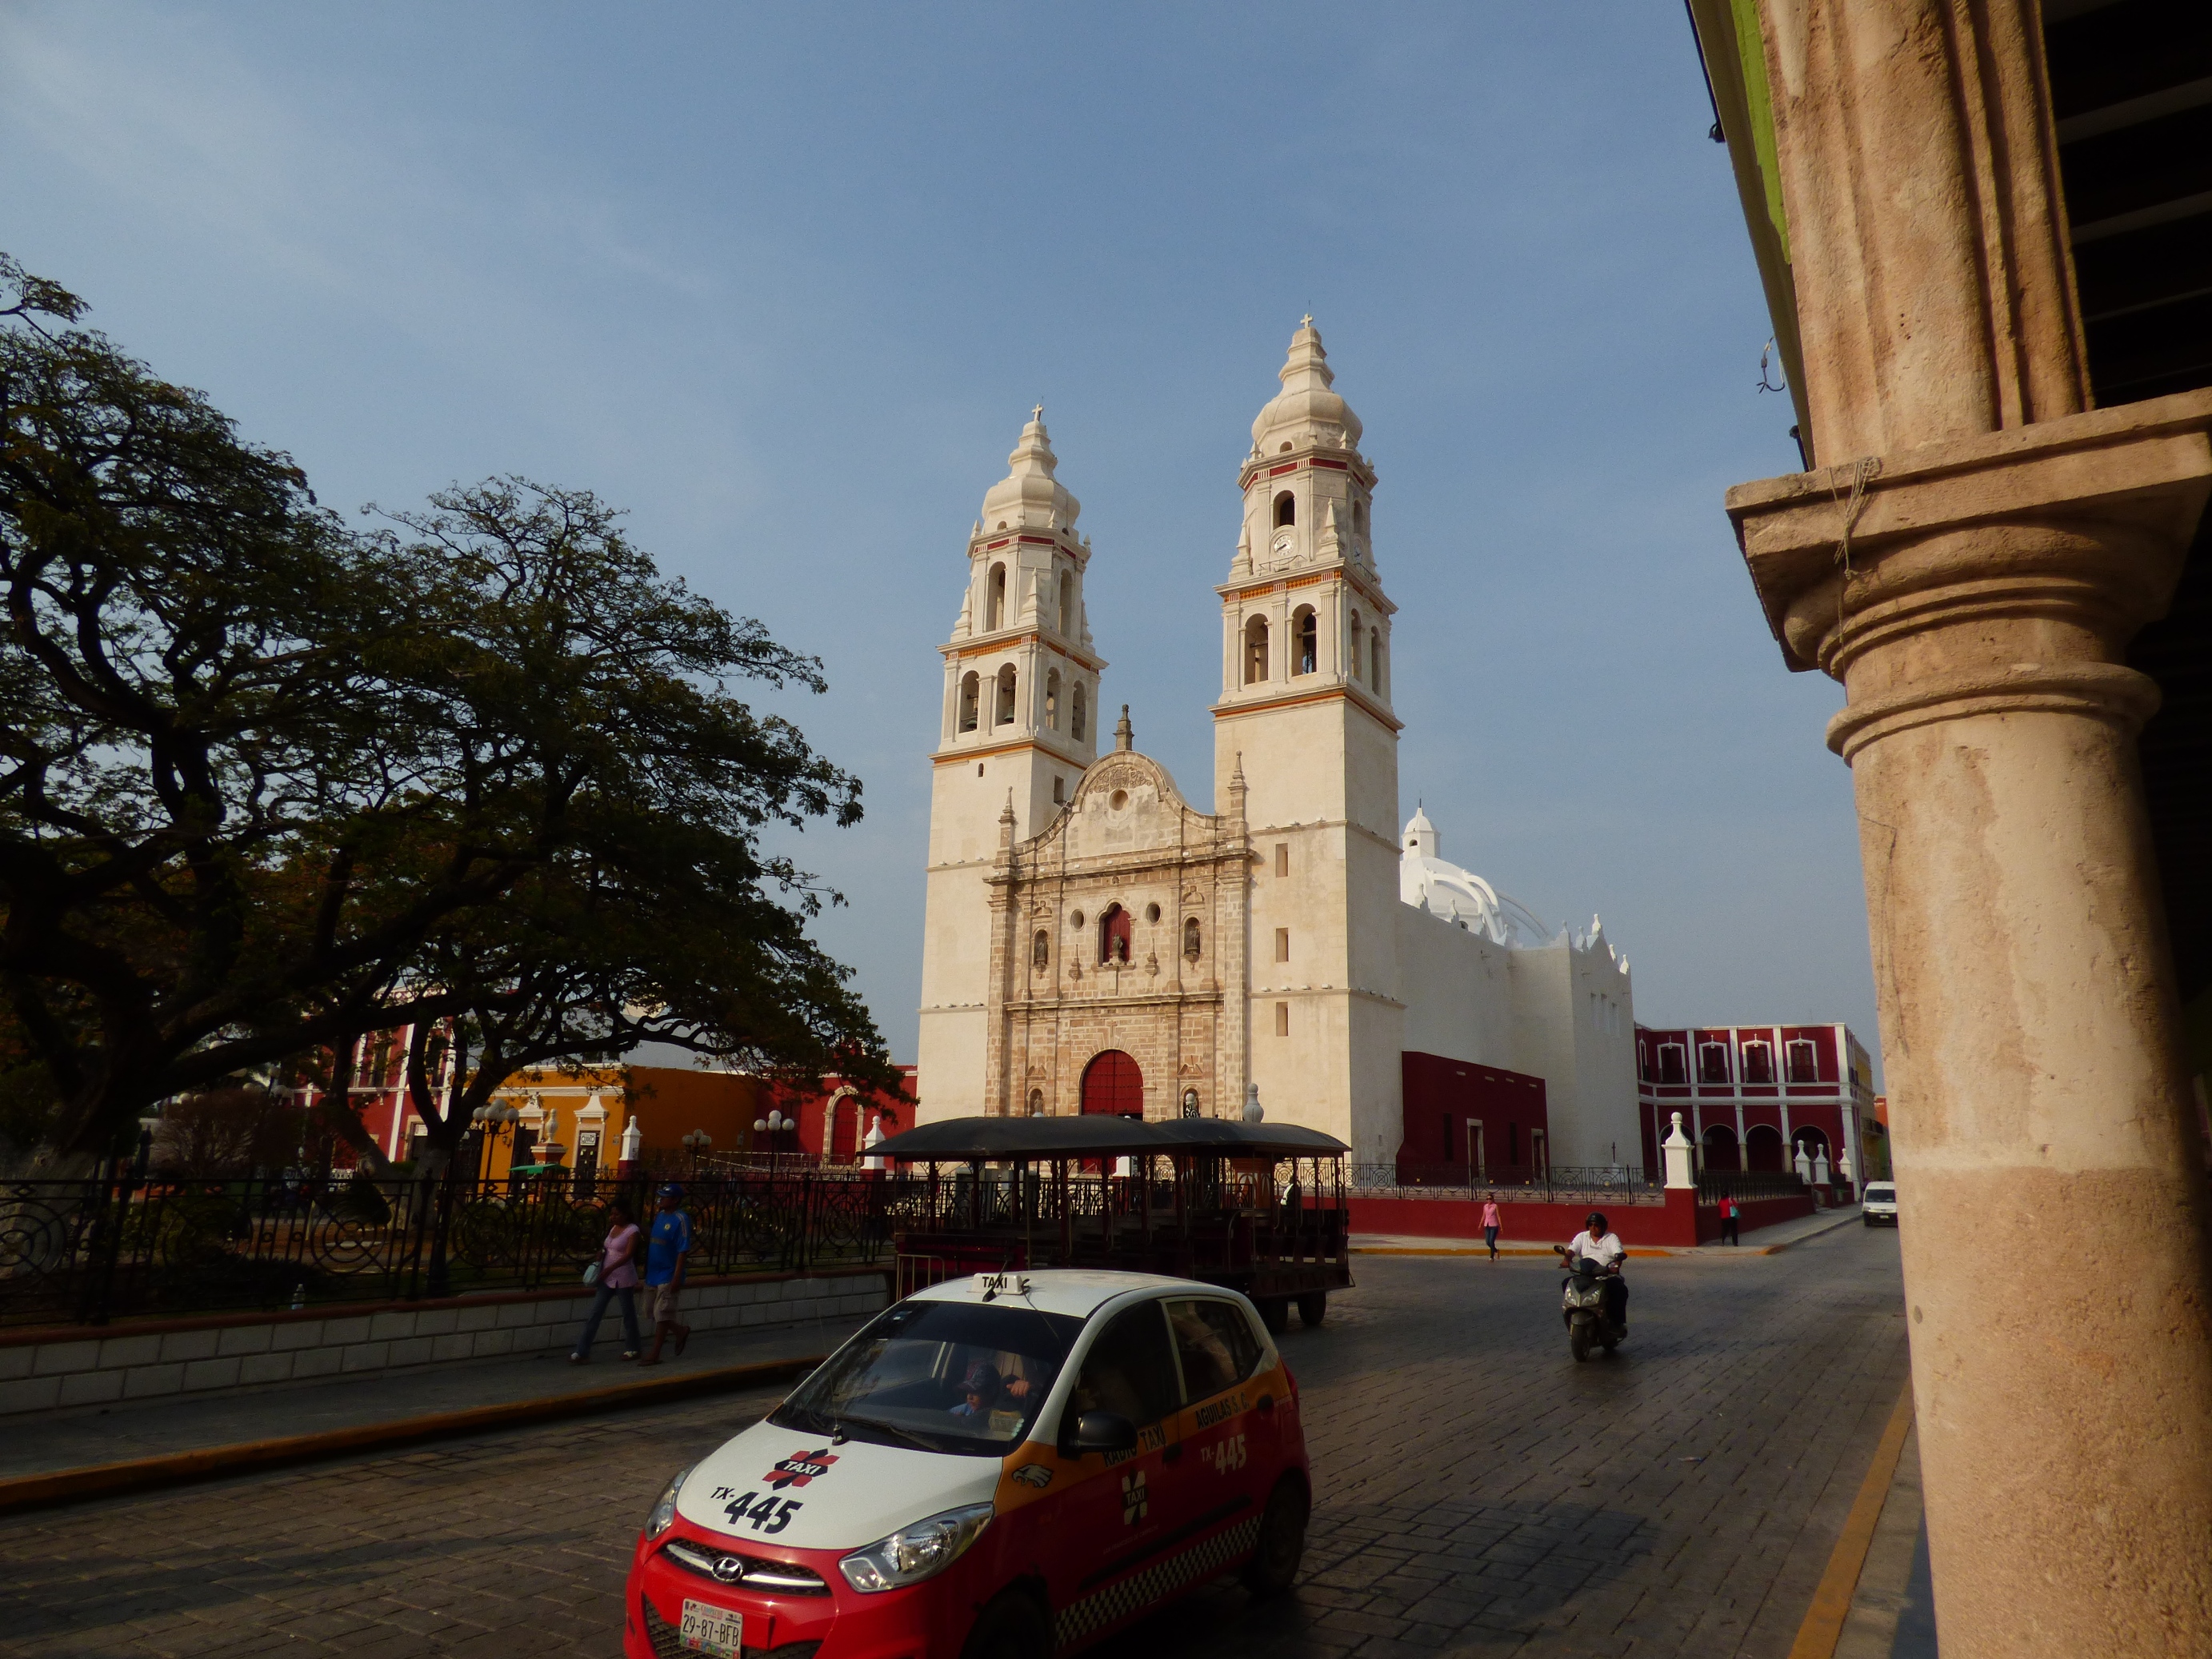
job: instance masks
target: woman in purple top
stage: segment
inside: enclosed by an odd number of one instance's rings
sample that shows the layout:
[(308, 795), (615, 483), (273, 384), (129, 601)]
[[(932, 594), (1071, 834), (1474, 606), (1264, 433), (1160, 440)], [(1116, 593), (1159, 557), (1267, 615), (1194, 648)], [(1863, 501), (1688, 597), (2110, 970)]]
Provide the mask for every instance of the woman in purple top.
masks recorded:
[(642, 1346), (635, 1296), (641, 1279), (635, 1260), (641, 1236), (628, 1206), (617, 1199), (607, 1206), (609, 1230), (599, 1258), (594, 1301), (575, 1350), (569, 1355), (570, 1363), (586, 1363), (609, 1303), (619, 1297), (624, 1331), (624, 1359), (636, 1359)]

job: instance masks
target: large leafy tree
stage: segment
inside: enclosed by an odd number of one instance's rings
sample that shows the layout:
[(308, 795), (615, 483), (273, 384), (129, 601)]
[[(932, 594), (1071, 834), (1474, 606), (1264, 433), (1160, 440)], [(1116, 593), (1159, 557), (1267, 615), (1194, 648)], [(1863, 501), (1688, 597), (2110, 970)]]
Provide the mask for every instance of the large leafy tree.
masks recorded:
[(720, 677), (733, 672), (821, 690), (819, 665), (659, 575), (593, 495), (505, 479), (433, 496), (431, 513), (397, 515), (384, 540), (453, 605), (454, 637), (469, 654), (464, 752), (491, 763), (523, 733), (568, 793), (568, 836), (492, 910), (456, 915), (431, 934), (414, 974), (465, 1009), (442, 1028), (418, 1027), (407, 1068), (410, 1093), (434, 1154), (450, 1153), (475, 1111), (523, 1067), (609, 1060), (647, 1040), (744, 1063), (749, 1069), (817, 1074), (828, 1068), (890, 1081), (886, 1056), (843, 969), (813, 944), (805, 924), (832, 895), (758, 839), (769, 823), (858, 819), (859, 784), (811, 753), (789, 722), (757, 714), (726, 695)]
[[(44, 1138), (78, 1158), (110, 1147), (151, 1103), (325, 1048), (343, 1056), (356, 1036), (405, 1022), (493, 1032), (538, 989), (605, 992), (597, 1006), (645, 980), (604, 974), (587, 987), (560, 951), (561, 919), (611, 873), (635, 886), (686, 866), (651, 836), (623, 840), (623, 815), (722, 837), (687, 879), (716, 869), (763, 942), (759, 994), (814, 998), (806, 1007), (757, 1006), (745, 1030), (708, 1021), (741, 988), (708, 983), (727, 956), (671, 975), (655, 1006), (685, 1009), (690, 1042), (724, 1053), (769, 1048), (795, 1066), (810, 1052), (880, 1047), (839, 971), (803, 940), (812, 884), (757, 847), (766, 823), (858, 817), (859, 784), (812, 754), (794, 728), (749, 710), (726, 690), (731, 678), (819, 686), (818, 668), (657, 574), (592, 498), (501, 482), (437, 499), (431, 512), (361, 535), (319, 507), (289, 459), (242, 441), (222, 414), (82, 327), (74, 296), (0, 262), (0, 1054), (51, 1103)], [(614, 1042), (626, 1013), (592, 1033)]]

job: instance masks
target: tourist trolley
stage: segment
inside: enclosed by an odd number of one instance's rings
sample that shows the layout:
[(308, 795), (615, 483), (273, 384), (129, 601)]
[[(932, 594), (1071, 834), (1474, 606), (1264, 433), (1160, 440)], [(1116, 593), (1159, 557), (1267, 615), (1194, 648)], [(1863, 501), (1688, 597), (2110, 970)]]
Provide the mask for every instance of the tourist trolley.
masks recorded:
[(928, 1123), (880, 1142), (869, 1153), (907, 1167), (888, 1204), (902, 1295), (960, 1274), (1034, 1267), (1097, 1267), (1184, 1277), (1237, 1290), (1254, 1301), (1271, 1331), (1284, 1330), (1293, 1303), (1308, 1326), (1322, 1322), (1329, 1292), (1351, 1287), (1343, 1142), (1308, 1127), (1200, 1118), (1156, 1121), (1099, 1115), (1071, 1117), (964, 1118)]

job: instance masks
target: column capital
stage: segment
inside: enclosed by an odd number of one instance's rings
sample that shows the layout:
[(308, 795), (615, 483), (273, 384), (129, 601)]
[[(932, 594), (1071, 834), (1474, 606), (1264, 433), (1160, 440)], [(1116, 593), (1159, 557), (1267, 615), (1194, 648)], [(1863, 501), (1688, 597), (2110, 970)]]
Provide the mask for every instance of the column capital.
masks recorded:
[(2134, 726), (2156, 708), (2156, 688), (2120, 660), (2129, 637), (2166, 608), (2212, 483), (2212, 391), (2197, 391), (1740, 485), (1728, 492), (1727, 507), (1770, 626), (1792, 670), (1820, 669), (1845, 683), (1851, 701), (1830, 728), (1830, 744), (1847, 757), (1887, 732), (1966, 714), (2037, 708), (2094, 713)]

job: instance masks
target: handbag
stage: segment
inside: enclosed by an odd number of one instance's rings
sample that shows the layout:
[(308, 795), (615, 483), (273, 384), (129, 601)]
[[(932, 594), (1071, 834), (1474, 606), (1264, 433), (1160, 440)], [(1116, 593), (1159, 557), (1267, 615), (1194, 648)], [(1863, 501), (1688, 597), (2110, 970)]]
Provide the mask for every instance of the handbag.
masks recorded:
[(596, 1285), (601, 1275), (601, 1267), (600, 1262), (595, 1261), (584, 1268), (582, 1274), (582, 1281), (586, 1286)]

